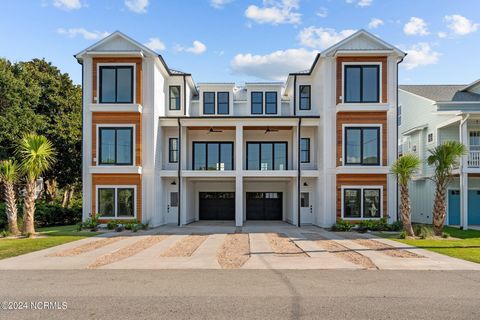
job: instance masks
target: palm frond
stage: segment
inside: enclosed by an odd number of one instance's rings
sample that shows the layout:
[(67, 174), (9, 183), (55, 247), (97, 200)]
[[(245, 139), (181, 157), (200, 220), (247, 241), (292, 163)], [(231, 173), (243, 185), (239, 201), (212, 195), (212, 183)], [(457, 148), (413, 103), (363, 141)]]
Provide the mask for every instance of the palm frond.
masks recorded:
[(417, 172), (421, 164), (421, 160), (414, 154), (406, 154), (401, 157), (391, 166), (390, 171), (392, 174), (396, 175), (400, 184), (406, 184), (412, 178), (413, 174)]
[(9, 183), (13, 184), (17, 181), (19, 174), (19, 167), (17, 162), (13, 160), (2, 160), (4, 161), (0, 161), (0, 182), (5, 183)]
[(41, 174), (48, 170), (53, 164), (55, 160), (55, 151), (52, 144), (45, 136), (34, 134), (26, 134), (21, 140), (18, 147), (17, 152), (21, 160), (21, 166), (22, 170), (29, 180), (34, 180), (39, 178)]

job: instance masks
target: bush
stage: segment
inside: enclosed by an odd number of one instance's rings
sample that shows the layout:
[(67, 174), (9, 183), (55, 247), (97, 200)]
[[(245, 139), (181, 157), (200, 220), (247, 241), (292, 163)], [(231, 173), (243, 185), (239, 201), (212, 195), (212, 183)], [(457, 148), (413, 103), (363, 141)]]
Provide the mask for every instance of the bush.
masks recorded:
[(83, 228), (87, 229), (91, 229), (92, 231), (96, 231), (98, 227), (99, 222), (97, 217), (92, 217), (88, 219), (82, 224), (82, 225)]
[(403, 229), (403, 224), (401, 220), (398, 220), (389, 225), (388, 228), (389, 231), (402, 231)]
[(406, 231), (405, 230), (401, 231), (401, 233), (399, 234), (399, 238), (402, 239), (406, 239), (407, 237)]
[(442, 238), (449, 238), (450, 236), (450, 234), (445, 232), (442, 233)]
[(382, 231), (389, 230), (389, 226), (385, 217), (377, 220), (362, 220), (359, 224), (360, 229), (366, 229), (372, 231)]
[(116, 221), (112, 220), (110, 220), (107, 224), (107, 228), (108, 230), (112, 230), (116, 229), (116, 228), (118, 225)]
[(421, 224), (416, 224), (418, 225), (414, 225), (414, 234), (422, 239), (426, 239), (432, 237), (433, 237), (434, 234), (432, 229), (430, 226)]
[(331, 230), (334, 231), (340, 232), (349, 231), (351, 230), (353, 226), (352, 225), (349, 221), (347, 221), (340, 219), (336, 224), (332, 225)]

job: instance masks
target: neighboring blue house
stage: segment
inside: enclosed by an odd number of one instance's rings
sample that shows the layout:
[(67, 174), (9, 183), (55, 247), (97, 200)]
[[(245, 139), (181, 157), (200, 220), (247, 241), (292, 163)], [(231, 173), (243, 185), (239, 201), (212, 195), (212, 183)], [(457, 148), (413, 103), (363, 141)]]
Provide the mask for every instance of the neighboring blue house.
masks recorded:
[(463, 158), (459, 167), (454, 172), (455, 178), (448, 188), (447, 205), (447, 218), (446, 223), (450, 225), (460, 225), (467, 229), (469, 225), (480, 225), (480, 79), (469, 85), (401, 85), (399, 92), (398, 122), (399, 126), (399, 154), (415, 153), (422, 159), (423, 165), (415, 177), (411, 185), (412, 211), (412, 221), (420, 223), (431, 223), (435, 189), (434, 183), (430, 179), (434, 169), (426, 164), (426, 159), (429, 154), (429, 150), (445, 141), (452, 140), (460, 141), (468, 147), (468, 154)]

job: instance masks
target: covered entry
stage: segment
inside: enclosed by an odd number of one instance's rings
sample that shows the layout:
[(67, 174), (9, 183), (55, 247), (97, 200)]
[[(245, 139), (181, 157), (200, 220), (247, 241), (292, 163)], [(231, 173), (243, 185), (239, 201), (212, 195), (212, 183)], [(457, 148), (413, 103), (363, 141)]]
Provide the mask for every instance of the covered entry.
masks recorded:
[(246, 192), (246, 220), (282, 220), (283, 216), (283, 192)]
[(199, 220), (235, 220), (235, 192), (199, 192)]

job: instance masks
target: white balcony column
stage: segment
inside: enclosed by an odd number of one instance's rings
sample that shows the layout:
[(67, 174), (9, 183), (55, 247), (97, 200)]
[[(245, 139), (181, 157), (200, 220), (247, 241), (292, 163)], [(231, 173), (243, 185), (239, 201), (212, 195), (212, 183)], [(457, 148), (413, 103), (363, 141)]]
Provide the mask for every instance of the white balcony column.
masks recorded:
[(240, 228), (243, 224), (243, 200), (244, 196), (243, 187), (243, 134), (243, 125), (236, 125), (235, 154), (235, 168), (236, 172), (235, 183), (235, 225)]
[[(460, 222), (462, 227), (466, 230), (468, 229), (468, 174), (466, 169), (468, 166), (468, 160), (469, 154), (462, 156), (460, 168), (459, 178), (460, 188)], [(467, 117), (460, 122), (460, 142), (468, 147), (468, 142)]]
[(183, 126), (182, 125), (181, 132), (181, 143), (180, 147), (181, 157), (181, 170), (187, 170), (188, 166), (187, 156), (188, 140), (188, 132), (187, 127)]

